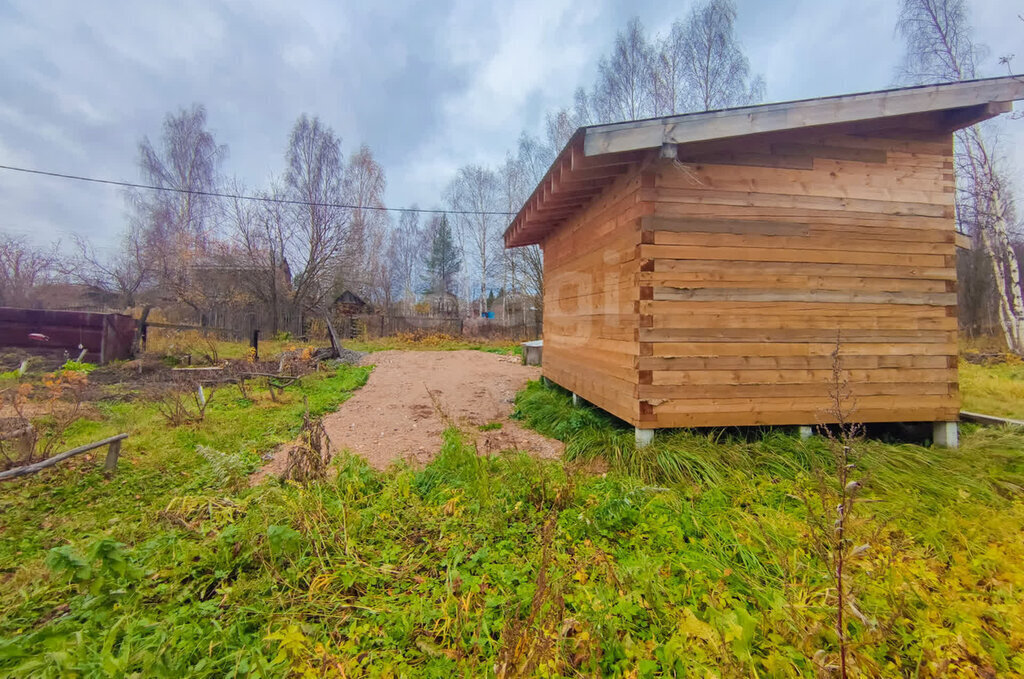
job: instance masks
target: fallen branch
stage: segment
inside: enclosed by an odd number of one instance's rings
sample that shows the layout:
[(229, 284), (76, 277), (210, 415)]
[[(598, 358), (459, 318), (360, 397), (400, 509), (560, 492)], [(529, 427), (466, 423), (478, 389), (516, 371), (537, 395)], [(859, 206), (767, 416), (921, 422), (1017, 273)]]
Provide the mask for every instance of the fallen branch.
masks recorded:
[[(53, 466), (62, 461), (79, 454), (105, 446), (111, 445), (111, 453), (119, 452), (120, 446), (120, 441), (128, 437), (127, 433), (123, 433), (97, 442), (84, 445), (35, 463), (0, 472), (0, 481), (32, 474), (49, 467)], [(116, 454), (113, 454), (113, 461), (108, 453), (107, 471), (111, 471), (112, 463), (116, 463)]]

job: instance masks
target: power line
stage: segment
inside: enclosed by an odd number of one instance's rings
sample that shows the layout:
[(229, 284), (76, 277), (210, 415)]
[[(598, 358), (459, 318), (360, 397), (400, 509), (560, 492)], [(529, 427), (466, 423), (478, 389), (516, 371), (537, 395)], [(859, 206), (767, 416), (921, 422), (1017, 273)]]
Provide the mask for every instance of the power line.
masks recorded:
[(500, 211), (446, 210), (439, 209), (401, 208), (378, 206), (362, 206), (340, 203), (321, 203), (292, 199), (245, 195), (150, 185), (90, 177), (5, 165), (0, 165), (0, 169), (16, 172), (84, 182), (147, 190), (212, 197), (281, 204), (352, 209), (411, 213), (469, 215), (485, 215), (511, 217), (516, 213)]

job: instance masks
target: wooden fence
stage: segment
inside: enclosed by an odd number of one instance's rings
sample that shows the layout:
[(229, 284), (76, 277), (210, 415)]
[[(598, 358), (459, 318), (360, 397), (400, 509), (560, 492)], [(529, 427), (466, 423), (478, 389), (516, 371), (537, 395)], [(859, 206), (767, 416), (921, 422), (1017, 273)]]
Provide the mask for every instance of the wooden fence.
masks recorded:
[(66, 350), (69, 354), (76, 355), (80, 352), (79, 346), (87, 351), (86, 360), (102, 363), (117, 359), (131, 358), (136, 332), (136, 321), (128, 315), (71, 311), (61, 311), (0, 307), (0, 346), (25, 348)]

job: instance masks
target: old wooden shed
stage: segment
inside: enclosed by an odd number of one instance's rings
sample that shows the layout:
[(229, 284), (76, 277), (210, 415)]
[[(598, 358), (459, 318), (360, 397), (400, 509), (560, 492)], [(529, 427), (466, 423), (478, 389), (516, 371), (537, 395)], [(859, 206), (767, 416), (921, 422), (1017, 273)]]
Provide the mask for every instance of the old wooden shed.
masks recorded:
[(812, 425), (829, 420), (831, 357), (840, 331), (842, 364), (847, 371), (859, 422), (935, 422), (936, 441), (955, 446), (958, 396), (953, 131), (1011, 110), (1011, 102), (1024, 97), (1024, 78), (1005, 77), (746, 107), (581, 128), (574, 134), (504, 234), (506, 247), (540, 244), (544, 255), (543, 375), (636, 427), (639, 444), (648, 442), (655, 428), (766, 425)]

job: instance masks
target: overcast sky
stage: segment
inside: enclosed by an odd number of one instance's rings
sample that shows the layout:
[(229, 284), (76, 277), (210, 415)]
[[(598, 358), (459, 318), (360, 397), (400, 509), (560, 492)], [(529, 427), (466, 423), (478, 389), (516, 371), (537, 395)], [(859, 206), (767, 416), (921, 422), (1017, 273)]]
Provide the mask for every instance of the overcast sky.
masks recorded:
[[(509, 0), (491, 5), (477, 0), (357, 2), (241, 2), (214, 0), (151, 2), (0, 0), (0, 164), (138, 182), (137, 146), (144, 134), (156, 138), (165, 113), (196, 102), (207, 106), (211, 131), (231, 152), (222, 170), (255, 187), (281, 171), (288, 132), (302, 112), (319, 115), (342, 138), (345, 154), (367, 142), (387, 172), (389, 206), (433, 206), (456, 168), (467, 163), (499, 163), (523, 130), (541, 133), (545, 110), (570, 103), (574, 88), (593, 83), (597, 62), (630, 16), (638, 15), (650, 33), (664, 32), (674, 18), (687, 14), (689, 3), (543, 0)], [(766, 102), (878, 89), (891, 85), (903, 48), (894, 32), (897, 0), (739, 0), (738, 33), (754, 69), (766, 77)], [(123, 196), (114, 188), (0, 171), (0, 229), (46, 242), (79, 232), (109, 246), (124, 223)], [(998, 56), (1017, 52), (1014, 71), (1024, 71), (1024, 3), (1007, 0), (971, 0), (976, 40), (991, 48), (983, 75), (1004, 75)], [(1024, 141), (1024, 120), (1001, 123), (1009, 139)]]

